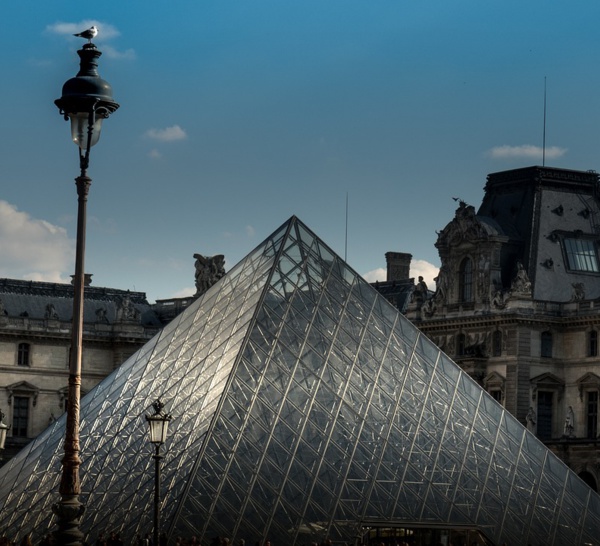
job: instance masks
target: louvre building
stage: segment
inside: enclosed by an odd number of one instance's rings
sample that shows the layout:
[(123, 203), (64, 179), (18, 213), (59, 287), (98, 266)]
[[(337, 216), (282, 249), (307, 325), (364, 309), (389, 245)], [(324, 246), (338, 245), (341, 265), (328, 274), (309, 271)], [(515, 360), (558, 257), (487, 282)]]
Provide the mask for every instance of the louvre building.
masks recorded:
[[(600, 544), (600, 498), (538, 440), (294, 216), (84, 398), (81, 406), (82, 500), (87, 506), (81, 526), (91, 543), (100, 532), (120, 531), (127, 544), (135, 534), (152, 531), (153, 461), (144, 417), (159, 397), (173, 416), (162, 466), (162, 527), (173, 544), (176, 536), (195, 536), (205, 545), (218, 535), (252, 544), (269, 539), (274, 546), (305, 544), (328, 537), (338, 544), (359, 544), (368, 528), (385, 527), (471, 528), (493, 544), (574, 545)], [(65, 417), (61, 417), (0, 470), (0, 529), (16, 539), (33, 530), (35, 540), (53, 526), (51, 505), (57, 501)]]

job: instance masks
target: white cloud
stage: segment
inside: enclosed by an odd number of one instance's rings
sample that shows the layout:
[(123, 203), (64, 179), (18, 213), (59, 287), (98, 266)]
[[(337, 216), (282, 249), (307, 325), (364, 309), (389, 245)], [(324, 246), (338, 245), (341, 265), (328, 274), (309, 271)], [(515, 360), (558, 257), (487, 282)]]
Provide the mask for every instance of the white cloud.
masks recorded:
[(193, 296), (196, 292), (196, 288), (188, 287), (180, 290), (171, 295), (169, 298), (165, 298), (165, 299), (176, 298), (180, 298), (189, 297)]
[(130, 48), (124, 51), (120, 51), (113, 47), (105, 44), (102, 47), (102, 51), (107, 57), (112, 59), (131, 60), (136, 60), (136, 55), (135, 50)]
[(86, 19), (79, 22), (70, 23), (68, 22), (58, 22), (47, 26), (46, 31), (54, 34), (71, 36), (89, 28), (92, 26), (96, 26), (98, 30), (98, 40), (109, 40), (120, 35), (120, 33), (114, 26), (107, 23), (103, 23), (94, 19)]
[(65, 229), (52, 224), (44, 220), (32, 218), (29, 214), (20, 211), (13, 205), (5, 201), (0, 200), (0, 255), (2, 259), (0, 266), (0, 276), (5, 277), (56, 282), (70, 282), (70, 277), (64, 271), (71, 271), (73, 264), (73, 245)]
[(245, 229), (247, 237), (249, 238), (253, 238), (255, 235), (255, 230), (253, 226), (249, 225), (247, 225)]
[[(540, 159), (544, 156), (544, 151), (542, 147), (531, 145), (512, 146), (506, 145), (494, 147), (488, 151), (488, 155), (495, 159), (518, 158)], [(546, 158), (551, 159), (555, 159), (564, 155), (567, 151), (567, 149), (554, 146), (552, 147), (546, 148), (545, 153)]]
[[(425, 282), (430, 290), (435, 290), (436, 285), (433, 279), (439, 274), (439, 267), (432, 264), (424, 260), (413, 259), (411, 262), (411, 266), (409, 275), (416, 280), (419, 276), (423, 276)], [(387, 278), (387, 270), (384, 268), (378, 268), (365, 273), (363, 276), (368, 282), (373, 283), (377, 281), (385, 281)]]
[(186, 132), (178, 125), (174, 125), (163, 129), (157, 129), (153, 128), (146, 131), (145, 136), (150, 139), (157, 140), (163, 142), (168, 142), (172, 141), (183, 140), (187, 138)]
[(439, 267), (432, 264), (424, 260), (413, 259), (411, 263), (410, 276), (417, 280), (419, 276), (423, 276), (425, 282), (430, 290), (436, 290), (436, 285), (433, 279), (438, 276), (439, 271)]
[(372, 270), (364, 274), (363, 277), (367, 282), (372, 283), (379, 281), (385, 281), (387, 277), (387, 270), (383, 268), (377, 268), (379, 269)]
[(148, 156), (154, 159), (158, 159), (162, 157), (162, 154), (156, 149), (152, 149), (148, 154)]

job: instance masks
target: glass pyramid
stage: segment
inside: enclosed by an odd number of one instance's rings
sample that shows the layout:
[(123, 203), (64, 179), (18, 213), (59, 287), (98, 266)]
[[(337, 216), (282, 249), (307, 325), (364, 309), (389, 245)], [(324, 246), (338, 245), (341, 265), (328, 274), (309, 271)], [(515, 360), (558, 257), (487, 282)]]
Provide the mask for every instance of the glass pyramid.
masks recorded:
[[(176, 536), (197, 537), (206, 545), (217, 535), (253, 543), (267, 539), (280, 546), (325, 539), (353, 544), (369, 524), (468, 526), (482, 531), (494, 544), (600, 544), (600, 499), (597, 495), (338, 257), (296, 217), (292, 217), (166, 328), (84, 398), (81, 411), (82, 499), (86, 506), (82, 527), (91, 543), (100, 532), (120, 531), (127, 541), (152, 530), (153, 462), (144, 416), (158, 397), (173, 416), (162, 466), (162, 528), (173, 541)], [(57, 501), (64, 416), (0, 470), (0, 528), (16, 539), (31, 530), (39, 536), (52, 527), (51, 505)]]

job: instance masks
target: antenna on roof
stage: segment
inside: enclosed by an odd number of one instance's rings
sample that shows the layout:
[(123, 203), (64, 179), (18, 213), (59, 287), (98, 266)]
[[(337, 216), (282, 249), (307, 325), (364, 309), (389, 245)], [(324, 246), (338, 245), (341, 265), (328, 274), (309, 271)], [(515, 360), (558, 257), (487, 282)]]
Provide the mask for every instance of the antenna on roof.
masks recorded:
[(347, 255), (348, 233), (348, 190), (346, 193), (346, 201), (345, 222), (345, 244), (344, 261), (347, 262)]
[(546, 138), (546, 75), (544, 78), (544, 98), (543, 105), (544, 103), (543, 110), (543, 155), (542, 166), (545, 166), (545, 160)]

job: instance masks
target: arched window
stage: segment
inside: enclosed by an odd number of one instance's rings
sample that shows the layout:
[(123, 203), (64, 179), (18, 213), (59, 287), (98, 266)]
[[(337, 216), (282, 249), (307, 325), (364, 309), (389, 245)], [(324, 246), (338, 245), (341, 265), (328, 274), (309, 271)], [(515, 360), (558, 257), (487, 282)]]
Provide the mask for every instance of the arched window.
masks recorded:
[(500, 330), (496, 330), (493, 332), (492, 347), (492, 356), (501, 356), (502, 352), (502, 333)]
[(541, 333), (541, 357), (547, 358), (551, 358), (553, 350), (552, 344), (553, 346), (552, 333), (549, 331), (545, 331)]
[(18, 343), (17, 360), (17, 364), (20, 366), (30, 366), (30, 343)]
[(461, 264), (459, 273), (460, 277), (459, 280), (460, 302), (473, 302), (473, 264), (471, 258), (465, 258)]
[(593, 357), (598, 356), (598, 332), (595, 330), (591, 330), (588, 334), (588, 356)]

